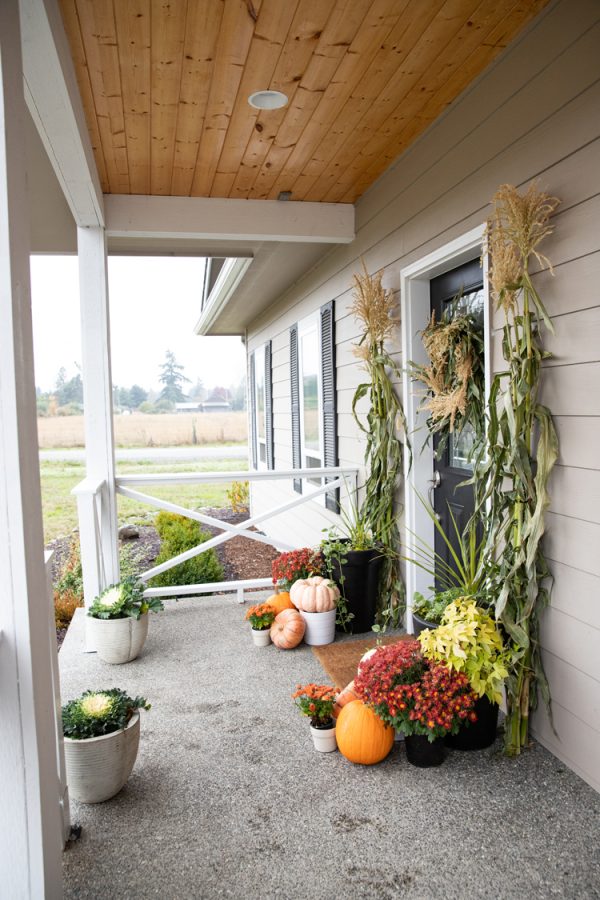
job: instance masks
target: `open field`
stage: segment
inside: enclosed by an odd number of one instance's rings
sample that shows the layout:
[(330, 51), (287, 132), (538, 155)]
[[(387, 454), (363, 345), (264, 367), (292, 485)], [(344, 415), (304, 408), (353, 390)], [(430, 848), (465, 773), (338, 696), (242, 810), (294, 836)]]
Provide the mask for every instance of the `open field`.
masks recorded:
[[(223, 413), (192, 413), (153, 415), (138, 413), (114, 416), (116, 447), (160, 447), (247, 442), (247, 413), (242, 411)], [(54, 416), (38, 418), (38, 435), (40, 449), (84, 447), (84, 427), (83, 416), (72, 416), (64, 417)]]
[[(77, 525), (76, 498), (70, 494), (73, 487), (85, 477), (85, 466), (83, 462), (42, 462), (40, 466), (45, 543), (70, 533)], [(220, 507), (230, 506), (226, 493), (230, 486), (229, 482), (216, 484), (161, 486), (153, 487), (149, 492), (156, 496), (191, 508), (203, 506)], [(213, 460), (179, 463), (168, 462), (163, 464), (145, 461), (120, 463), (118, 467), (119, 474), (142, 474), (146, 472), (239, 471), (247, 467), (246, 460)], [(152, 524), (157, 509), (123, 497), (118, 497), (118, 513), (119, 523)]]

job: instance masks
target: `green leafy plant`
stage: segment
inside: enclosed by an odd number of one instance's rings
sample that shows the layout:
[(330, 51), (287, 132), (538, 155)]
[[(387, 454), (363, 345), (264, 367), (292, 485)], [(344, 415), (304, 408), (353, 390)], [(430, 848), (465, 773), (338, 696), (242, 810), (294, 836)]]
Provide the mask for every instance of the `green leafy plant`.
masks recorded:
[(250, 622), (251, 626), (254, 630), (266, 630), (271, 626), (275, 618), (275, 611), (271, 605), (265, 603), (250, 607), (246, 612), (245, 619)]
[(443, 615), (441, 625), (434, 630), (427, 629), (419, 634), (418, 638), (424, 656), (428, 659), (443, 663), (452, 670), (466, 674), (473, 691), (480, 697), (484, 695), (492, 702), (500, 703), (502, 699), (502, 687), (508, 675), (508, 665), (510, 653), (504, 646), (502, 635), (494, 619), (470, 598), (460, 598), (450, 602)]
[[(367, 518), (374, 540), (387, 550), (381, 580), (381, 595), (377, 616), (380, 627), (399, 624), (404, 608), (405, 591), (401, 578), (399, 557), (400, 537), (398, 526), (400, 510), (397, 498), (403, 469), (403, 446), (397, 432), (398, 427), (405, 429), (405, 418), (394, 380), (401, 381), (401, 372), (385, 346), (398, 327), (393, 315), (394, 301), (392, 292), (382, 288), (382, 271), (370, 276), (363, 261), (363, 273), (354, 275), (354, 302), (349, 311), (362, 323), (363, 332), (354, 350), (366, 369), (368, 380), (358, 385), (353, 398), (352, 407), (353, 416), (365, 437), (365, 463), (368, 474), (361, 514)], [(359, 402), (367, 396), (370, 406), (363, 421), (356, 410)]]
[(144, 598), (144, 585), (136, 576), (128, 576), (118, 583), (110, 586), (95, 599), (88, 611), (88, 615), (93, 618), (108, 620), (112, 619), (133, 618), (137, 620), (142, 615), (150, 611), (157, 612), (164, 608), (161, 600), (157, 598)]
[[(156, 561), (156, 566), (180, 554), (197, 546), (210, 538), (209, 533), (202, 529), (199, 523), (186, 517), (162, 511), (156, 516), (155, 525), (161, 539), (160, 551)], [(155, 576), (151, 580), (152, 586), (165, 586), (208, 583), (220, 581), (224, 578), (224, 571), (213, 548), (206, 551)]]
[(329, 725), (333, 722), (333, 710), (336, 698), (336, 691), (334, 687), (312, 683), (304, 685), (298, 685), (297, 689), (292, 695), (300, 712), (310, 718), (312, 727), (323, 727)]
[(69, 702), (62, 707), (63, 735), (71, 739), (80, 740), (107, 735), (125, 728), (134, 714), (139, 709), (149, 710), (151, 708), (144, 697), (132, 698), (118, 688), (96, 691), (87, 690), (78, 698)]
[(462, 589), (457, 586), (441, 592), (434, 592), (430, 597), (426, 597), (418, 591), (413, 595), (412, 611), (421, 618), (435, 625), (440, 624), (445, 611), (449, 604), (454, 600), (464, 595)]
[(487, 229), (487, 249), (491, 262), (489, 276), (493, 301), (504, 314), (502, 352), (507, 367), (493, 377), (487, 411), (487, 436), (475, 462), (475, 484), (480, 512), (488, 518), (490, 541), (503, 550), (499, 553), (495, 613), (511, 639), (511, 655), (507, 685), (508, 711), (505, 726), (505, 752), (514, 756), (528, 745), (530, 712), (536, 708), (538, 688), (550, 711), (550, 694), (542, 663), (539, 639), (540, 614), (549, 602), (549, 570), (542, 548), (546, 510), (549, 504), (548, 480), (558, 456), (558, 440), (549, 409), (538, 402), (543, 361), (551, 355), (542, 348), (540, 336), (543, 325), (553, 332), (552, 324), (530, 276), (532, 260), (538, 267), (552, 267), (538, 249), (540, 243), (552, 230), (549, 221), (560, 201), (541, 192), (533, 182), (522, 196), (514, 186), (502, 185), (493, 198), (494, 210)]
[(249, 481), (242, 482), (234, 481), (226, 492), (226, 495), (233, 512), (237, 514), (246, 511), (249, 505)]

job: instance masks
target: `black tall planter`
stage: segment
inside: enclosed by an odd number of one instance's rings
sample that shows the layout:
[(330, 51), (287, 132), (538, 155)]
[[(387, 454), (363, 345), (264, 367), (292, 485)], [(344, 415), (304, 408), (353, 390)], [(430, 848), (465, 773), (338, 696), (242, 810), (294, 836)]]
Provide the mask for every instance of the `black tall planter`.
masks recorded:
[[(374, 623), (379, 593), (379, 584), (383, 557), (379, 549), (361, 550), (348, 550), (343, 553), (345, 561), (341, 566), (338, 560), (332, 559), (333, 578), (345, 599), (348, 612), (354, 615), (346, 627), (348, 633), (357, 634), (370, 631)], [(344, 630), (338, 626), (338, 630)]]
[(437, 738), (431, 743), (426, 735), (413, 734), (405, 736), (405, 745), (408, 762), (417, 767), (432, 767), (441, 765), (444, 760), (444, 738)]
[(499, 709), (498, 704), (492, 703), (485, 695), (476, 701), (474, 710), (477, 715), (477, 721), (461, 727), (456, 735), (447, 735), (445, 739), (446, 746), (458, 750), (468, 751), (485, 749), (493, 744), (496, 738), (497, 730), (497, 724)]

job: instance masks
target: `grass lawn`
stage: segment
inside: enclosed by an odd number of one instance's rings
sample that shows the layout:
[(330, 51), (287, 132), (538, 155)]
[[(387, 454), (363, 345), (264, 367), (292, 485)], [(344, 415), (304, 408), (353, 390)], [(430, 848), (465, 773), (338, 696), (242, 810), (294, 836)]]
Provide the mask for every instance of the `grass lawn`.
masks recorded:
[[(70, 533), (78, 525), (76, 499), (70, 492), (85, 476), (85, 465), (81, 462), (58, 461), (54, 462), (45, 461), (40, 463), (45, 543)], [(231, 483), (161, 486), (139, 486), (140, 491), (192, 508), (204, 506), (223, 507), (231, 505), (226, 495)], [(211, 460), (179, 463), (167, 462), (163, 464), (150, 461), (123, 461), (118, 464), (118, 474), (133, 474), (174, 472), (241, 471), (247, 468), (246, 460)], [(151, 524), (158, 510), (145, 504), (118, 496), (118, 515), (119, 523)]]

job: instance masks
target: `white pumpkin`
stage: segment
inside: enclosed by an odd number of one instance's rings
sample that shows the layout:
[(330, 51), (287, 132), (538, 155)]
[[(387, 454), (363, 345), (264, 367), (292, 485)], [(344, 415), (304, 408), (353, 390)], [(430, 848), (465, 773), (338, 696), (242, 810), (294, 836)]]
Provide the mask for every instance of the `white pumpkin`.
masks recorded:
[(339, 588), (329, 580), (320, 576), (313, 576), (306, 579), (298, 579), (292, 586), (290, 590), (290, 598), (296, 607), (300, 610), (311, 613), (318, 612), (326, 612), (335, 608), (340, 595)]

